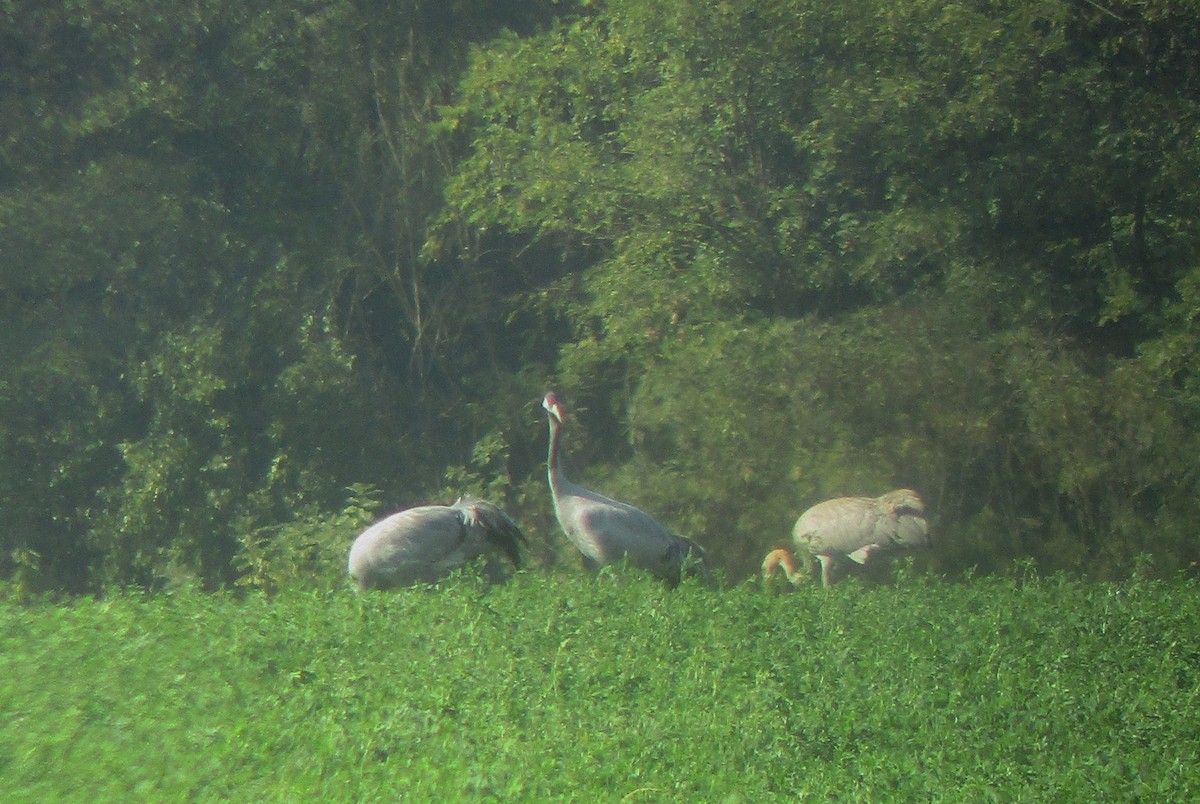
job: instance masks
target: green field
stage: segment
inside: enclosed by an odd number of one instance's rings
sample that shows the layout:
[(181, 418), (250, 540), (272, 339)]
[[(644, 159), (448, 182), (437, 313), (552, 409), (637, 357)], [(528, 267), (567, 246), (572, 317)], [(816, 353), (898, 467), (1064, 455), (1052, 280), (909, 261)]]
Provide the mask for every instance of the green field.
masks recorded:
[(441, 588), (356, 596), (348, 592), (237, 596), (186, 591), (51, 604), (0, 603), (0, 768), (5, 801), (513, 799), (758, 801), (794, 795), (809, 800), (1098, 801), (1196, 800), (1200, 792), (1200, 591), (1196, 582), (1088, 584), (1060, 577), (951, 583), (909, 578), (874, 588), (851, 582), (827, 591), (812, 586), (787, 595), (748, 583), (726, 591), (688, 585), (671, 592), (644, 578), (523, 573), (501, 588), (458, 577)]

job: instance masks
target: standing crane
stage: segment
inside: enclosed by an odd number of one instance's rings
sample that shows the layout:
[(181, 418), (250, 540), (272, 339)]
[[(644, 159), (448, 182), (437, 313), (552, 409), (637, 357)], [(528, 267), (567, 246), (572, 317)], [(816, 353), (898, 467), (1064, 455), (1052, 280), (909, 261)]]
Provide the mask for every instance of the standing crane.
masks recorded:
[(410, 508), (393, 514), (367, 528), (355, 540), (349, 552), (348, 568), (358, 590), (383, 589), (422, 583), (434, 583), (478, 557), (485, 558), (485, 575), (495, 583), (503, 580), (505, 573), (499, 559), (504, 556), (516, 567), (520, 566), (520, 545), (525, 539), (519, 527), (495, 504), (463, 495), (453, 505), (429, 505)]
[[(811, 507), (800, 516), (793, 529), (793, 540), (797, 550), (805, 550), (821, 562), (823, 586), (829, 587), (835, 582), (834, 573), (845, 558), (864, 566), (875, 557), (891, 555), (909, 549), (926, 546), (929, 542), (928, 524), (924, 517), (925, 504), (917, 493), (909, 489), (896, 489), (877, 498), (847, 497), (828, 500)], [(776, 549), (767, 554), (762, 567), (764, 578), (770, 577), (777, 567), (782, 567), (789, 580), (796, 585), (804, 575), (796, 570), (791, 556), (786, 550)]]
[(560, 439), (565, 413), (555, 394), (551, 391), (542, 399), (549, 421), (548, 476), (556, 517), (567, 538), (581, 553), (585, 567), (594, 569), (626, 559), (632, 564), (671, 584), (678, 584), (682, 574), (697, 575), (706, 580), (711, 576), (704, 562), (702, 548), (692, 540), (674, 534), (643, 511), (580, 486), (567, 479), (560, 465)]

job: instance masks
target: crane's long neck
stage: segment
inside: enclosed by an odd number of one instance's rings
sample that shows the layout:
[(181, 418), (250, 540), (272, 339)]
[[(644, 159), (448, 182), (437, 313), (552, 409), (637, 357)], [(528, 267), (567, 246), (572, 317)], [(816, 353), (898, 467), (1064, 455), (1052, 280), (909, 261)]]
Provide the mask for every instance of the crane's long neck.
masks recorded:
[(549, 447), (547, 464), (549, 485), (556, 502), (559, 496), (563, 485), (567, 482), (560, 465), (559, 452), (561, 430), (560, 421), (551, 413), (549, 417)]
[(784, 549), (775, 549), (768, 553), (763, 562), (762, 571), (764, 583), (769, 580), (777, 568), (782, 568), (787, 579), (794, 587), (802, 583), (805, 577), (795, 566), (791, 553)]

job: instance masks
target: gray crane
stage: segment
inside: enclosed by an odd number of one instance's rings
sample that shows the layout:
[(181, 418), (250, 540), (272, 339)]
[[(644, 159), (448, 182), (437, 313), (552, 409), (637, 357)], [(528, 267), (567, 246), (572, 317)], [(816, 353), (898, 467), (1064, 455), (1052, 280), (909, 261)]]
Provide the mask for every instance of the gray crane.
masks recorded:
[(506, 574), (499, 559), (506, 556), (516, 568), (520, 566), (520, 545), (525, 539), (519, 527), (499, 507), (489, 502), (463, 495), (453, 505), (429, 505), (410, 508), (393, 514), (370, 526), (356, 538), (349, 552), (348, 569), (359, 591), (437, 582), (456, 569), (479, 557), (485, 558), (484, 572), (491, 581), (502, 581)]
[(542, 399), (549, 421), (548, 479), (557, 519), (568, 539), (581, 553), (585, 567), (593, 569), (626, 559), (632, 564), (673, 585), (685, 574), (709, 580), (711, 575), (704, 563), (702, 548), (692, 540), (674, 534), (643, 511), (580, 486), (567, 479), (560, 465), (560, 439), (565, 413), (555, 394), (551, 391)]
[[(925, 506), (920, 496), (911, 489), (896, 489), (877, 498), (849, 497), (827, 500), (811, 507), (800, 516), (793, 529), (793, 540), (797, 550), (804, 550), (821, 561), (823, 586), (831, 586), (835, 581), (834, 573), (845, 558), (865, 566), (871, 559), (929, 545), (928, 525), (924, 517)], [(796, 570), (790, 554), (786, 550), (776, 549), (767, 554), (762, 567), (764, 578), (769, 577), (777, 567), (782, 567), (789, 580), (796, 585), (804, 576)]]

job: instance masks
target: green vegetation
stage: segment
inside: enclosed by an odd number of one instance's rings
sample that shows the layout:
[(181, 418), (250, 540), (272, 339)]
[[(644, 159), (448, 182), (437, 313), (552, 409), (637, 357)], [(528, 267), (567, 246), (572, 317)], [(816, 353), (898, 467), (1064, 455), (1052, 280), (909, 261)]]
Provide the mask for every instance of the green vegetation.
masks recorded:
[[(1200, 1), (1095, 1), (531, 0), (6, 0), (0, 6), (0, 769), (6, 800), (746, 799), (1151, 801), (1200, 798), (1200, 594), (1200, 137)], [(500, 503), (530, 536), (530, 568), (496, 589), (466, 577), (393, 595), (349, 595), (344, 561), (352, 536), (381, 513), (468, 492)], [(575, 413), (566, 446), (573, 478), (636, 504), (703, 545), (729, 587), (666, 589), (643, 578), (560, 570), (575, 560), (553, 521), (544, 473), (546, 423), (537, 403), (552, 385)], [(912, 486), (928, 501), (935, 548), (903, 565), (897, 583), (773, 594), (743, 581), (814, 501)]]
[(637, 504), (700, 544), (732, 580), (750, 575), (803, 509), (824, 498), (912, 486), (926, 498), (938, 540), (920, 570), (1004, 574), (1015, 560), (1102, 580), (1124, 580), (1141, 554), (1163, 578), (1200, 563), (1200, 138), (1200, 3), (1193, 1), (722, 0), (394, 0), (8, 0), (0, 4), (0, 312), (0, 577), (20, 595), (93, 593), (192, 579), (204, 589), (303, 586), (341, 550), (340, 531), (397, 508), (476, 492), (500, 504), (531, 533), (535, 566), (553, 567), (562, 559), (543, 480), (545, 429), (536, 403), (551, 385), (579, 415), (569, 443), (574, 478)]
[(1200, 595), (1195, 582), (1102, 584), (1029, 576), (1021, 583), (995, 578), (950, 585), (902, 573), (896, 585), (865, 588), (856, 582), (775, 595), (750, 583), (722, 592), (686, 583), (673, 593), (644, 577), (522, 575), (501, 588), (456, 578), (441, 588), (356, 596), (346, 591), (236, 595), (180, 591), (159, 595), (121, 594), (64, 605), (0, 605), (0, 765), (7, 801), (521, 799), (760, 801), (786, 795), (815, 800), (1187, 801), (1200, 795)]

